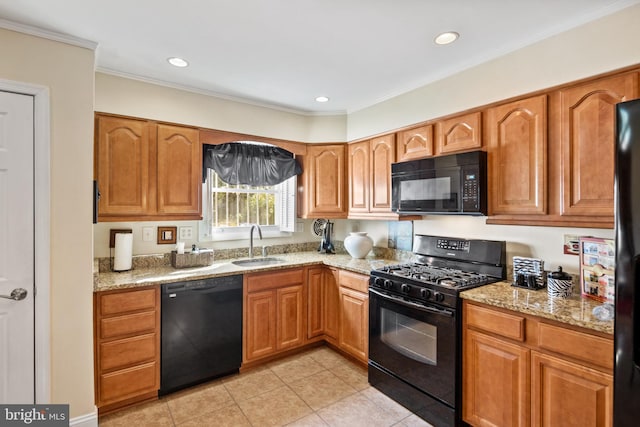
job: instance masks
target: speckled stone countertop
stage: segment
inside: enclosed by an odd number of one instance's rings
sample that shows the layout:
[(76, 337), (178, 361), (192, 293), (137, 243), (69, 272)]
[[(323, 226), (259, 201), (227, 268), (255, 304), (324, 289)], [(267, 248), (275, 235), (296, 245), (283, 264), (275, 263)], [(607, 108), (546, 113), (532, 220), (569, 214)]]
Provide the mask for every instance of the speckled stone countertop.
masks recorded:
[(195, 280), (205, 278), (276, 270), (313, 265), (325, 265), (339, 268), (362, 274), (368, 275), (371, 270), (389, 264), (398, 264), (397, 260), (382, 259), (376, 258), (354, 259), (349, 255), (341, 254), (320, 254), (316, 252), (300, 252), (294, 253), (272, 255), (284, 261), (278, 264), (258, 267), (243, 267), (232, 264), (233, 259), (228, 259), (217, 261), (210, 266), (178, 269), (168, 266), (162, 266), (143, 268), (139, 268), (124, 272), (105, 272), (97, 274), (94, 281), (94, 292), (130, 288), (168, 283), (186, 280)]
[(575, 295), (569, 298), (550, 298), (545, 289), (535, 291), (514, 287), (508, 282), (500, 282), (461, 292), (461, 296), (465, 299), (540, 317), (613, 335), (614, 329), (614, 320), (602, 321), (593, 316), (592, 311), (594, 307), (601, 305), (600, 302)]

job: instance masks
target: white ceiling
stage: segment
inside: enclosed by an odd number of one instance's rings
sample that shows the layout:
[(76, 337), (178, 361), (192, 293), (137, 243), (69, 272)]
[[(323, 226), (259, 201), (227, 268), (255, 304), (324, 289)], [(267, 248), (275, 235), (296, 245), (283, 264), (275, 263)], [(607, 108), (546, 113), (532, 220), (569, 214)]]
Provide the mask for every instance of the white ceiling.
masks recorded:
[[(0, 18), (97, 43), (97, 70), (247, 102), (308, 114), (346, 113), (355, 111), (558, 33), (640, 2), (636, 0), (187, 0), (176, 1), (156, 0), (0, 0)], [(458, 31), (462, 37), (453, 45), (437, 46), (432, 41), (439, 32)], [(166, 58), (177, 55), (191, 62), (188, 68), (178, 69), (168, 64)], [(321, 104), (314, 100), (317, 95), (329, 96), (331, 101)]]

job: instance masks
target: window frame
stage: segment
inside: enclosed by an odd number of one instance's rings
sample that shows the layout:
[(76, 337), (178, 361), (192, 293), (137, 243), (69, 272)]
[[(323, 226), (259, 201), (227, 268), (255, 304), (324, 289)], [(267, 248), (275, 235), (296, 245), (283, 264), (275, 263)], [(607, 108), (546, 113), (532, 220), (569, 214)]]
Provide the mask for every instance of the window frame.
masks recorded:
[[(291, 236), (295, 228), (296, 212), (296, 199), (297, 177), (295, 176), (275, 186), (277, 188), (275, 200), (275, 219), (276, 225), (260, 225), (263, 238), (275, 238)], [(219, 241), (238, 240), (247, 239), (252, 225), (232, 227), (214, 227), (212, 224), (212, 211), (210, 207), (212, 202), (213, 193), (215, 193), (212, 180), (210, 176), (213, 171), (209, 169), (207, 179), (202, 188), (202, 198), (203, 202), (202, 213), (203, 217), (200, 222), (199, 231), (199, 240), (212, 242)], [(255, 194), (254, 192), (248, 191), (239, 191), (236, 193), (244, 193)]]

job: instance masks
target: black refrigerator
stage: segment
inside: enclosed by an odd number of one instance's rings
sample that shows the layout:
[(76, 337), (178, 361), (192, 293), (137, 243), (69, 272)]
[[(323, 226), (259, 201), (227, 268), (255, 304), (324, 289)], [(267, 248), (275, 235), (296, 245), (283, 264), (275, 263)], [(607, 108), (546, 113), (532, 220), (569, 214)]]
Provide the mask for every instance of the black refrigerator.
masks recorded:
[(614, 386), (614, 426), (619, 427), (640, 426), (640, 235), (640, 99), (616, 104), (616, 121), (617, 131), (615, 161), (615, 183), (616, 193), (615, 226), (616, 248), (615, 299), (615, 321), (614, 344), (615, 349)]

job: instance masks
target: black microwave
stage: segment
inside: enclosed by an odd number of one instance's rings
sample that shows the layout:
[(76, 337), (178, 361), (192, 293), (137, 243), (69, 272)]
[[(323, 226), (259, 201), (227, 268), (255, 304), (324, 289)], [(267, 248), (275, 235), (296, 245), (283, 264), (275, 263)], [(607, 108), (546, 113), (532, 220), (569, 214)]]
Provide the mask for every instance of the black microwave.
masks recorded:
[(396, 213), (417, 215), (444, 214), (487, 215), (487, 156), (485, 151), (476, 151), (407, 161), (392, 164), (391, 178), (392, 182), (392, 211)]

